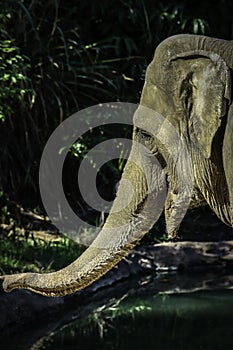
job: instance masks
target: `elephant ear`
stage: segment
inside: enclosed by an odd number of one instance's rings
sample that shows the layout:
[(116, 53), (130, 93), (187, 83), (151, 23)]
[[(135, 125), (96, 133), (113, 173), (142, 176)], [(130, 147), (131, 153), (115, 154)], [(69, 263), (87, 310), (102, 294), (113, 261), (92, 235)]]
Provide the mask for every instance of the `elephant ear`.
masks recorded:
[(233, 105), (231, 105), (228, 115), (227, 120), (226, 126), (223, 143), (223, 162), (224, 170), (228, 188), (230, 207), (230, 213), (231, 225), (233, 228), (233, 170), (233, 118)]
[(226, 113), (228, 103), (231, 97), (231, 80), (230, 71), (226, 63), (219, 55), (201, 50), (189, 52), (181, 53), (171, 58), (170, 63), (176, 64), (176, 69), (181, 79), (181, 84), (179, 88), (179, 97), (186, 112), (186, 117), (188, 120), (188, 128), (189, 136), (194, 145), (197, 146), (202, 153), (206, 158), (210, 158), (211, 154), (211, 148), (214, 137), (221, 124), (221, 120)]

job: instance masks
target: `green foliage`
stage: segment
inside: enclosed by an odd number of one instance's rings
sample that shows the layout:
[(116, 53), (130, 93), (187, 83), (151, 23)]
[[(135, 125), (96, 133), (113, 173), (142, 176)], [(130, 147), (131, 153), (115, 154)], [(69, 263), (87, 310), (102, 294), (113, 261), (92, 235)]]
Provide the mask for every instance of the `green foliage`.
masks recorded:
[(11, 117), (15, 112), (15, 105), (19, 105), (19, 107), (23, 108), (23, 104), (25, 99), (30, 95), (31, 91), (29, 87), (29, 80), (25, 72), (29, 69), (29, 64), (28, 59), (20, 54), (19, 47), (15, 46), (14, 41), (8, 39), (0, 42), (0, 121), (5, 121), (6, 117)]
[(31, 271), (29, 272), (47, 272), (59, 269), (70, 263), (78, 257), (84, 250), (76, 243), (66, 238), (61, 239), (53, 242), (45, 242), (38, 239), (20, 239), (16, 236), (12, 236), (7, 239), (0, 239), (0, 258), (1, 274)]
[[(151, 60), (156, 46), (168, 36), (180, 33), (211, 34), (216, 32), (216, 27), (221, 36), (229, 36), (231, 23), (226, 13), (231, 13), (232, 3), (227, 0), (200, 3), (196, 0), (161, 1), (141, 0), (127, 0), (123, 1), (113, 0), (91, 1), (55, 0), (47, 1), (14, 0), (3, 2), (0, 12), (1, 29), (0, 52), (0, 119), (6, 121), (0, 124), (0, 169), (0, 187), (12, 198), (30, 207), (37, 206), (39, 201), (38, 176), (39, 163), (43, 148), (49, 136), (59, 123), (73, 112), (100, 102), (117, 101), (138, 102), (143, 85), (146, 66)], [(112, 131), (102, 128), (94, 136), (86, 135), (74, 145), (69, 156), (67, 173), (73, 173), (72, 171), (93, 145), (93, 138), (95, 144), (113, 136)], [(122, 159), (118, 162), (114, 161), (100, 170), (100, 176), (105, 186), (105, 191), (109, 192), (110, 182), (115, 184), (120, 177), (124, 163)], [(122, 137), (130, 136), (131, 129), (124, 129)], [(214, 23), (214, 11), (219, 14)], [(71, 178), (67, 177), (68, 189)], [(81, 198), (74, 198), (79, 202)], [(218, 26), (214, 25), (220, 20)]]
[[(162, 1), (142, 0), (104, 0), (100, 1), (46, 0), (33, 1), (29, 0), (2, 1), (0, 12), (0, 167), (0, 211), (2, 224), (12, 225), (14, 231), (16, 225), (21, 225), (18, 220), (19, 208), (8, 196), (28, 207), (36, 207), (40, 205), (39, 198), (38, 173), (40, 158), (45, 144), (52, 131), (68, 116), (78, 110), (100, 102), (121, 101), (138, 103), (144, 81), (147, 64), (151, 61), (156, 46), (168, 36), (180, 33), (189, 33), (213, 35), (227, 39), (232, 39), (232, 14), (233, 6), (230, 0), (200, 2), (196, 0), (166, 0)], [(0, 241), (0, 264), (3, 273), (28, 270), (35, 271), (56, 269), (73, 260), (81, 251), (80, 246), (65, 239), (57, 243), (42, 243), (36, 240), (19, 240), (15, 234), (9, 239)], [(76, 209), (80, 212), (87, 211), (74, 183), (73, 178), (74, 170), (92, 147), (105, 140), (115, 137), (130, 137), (131, 129), (124, 126), (111, 129), (105, 126), (88, 133), (74, 144), (66, 160), (64, 174), (64, 186), (67, 196), (71, 203), (78, 203)], [(119, 179), (124, 165), (124, 150), (122, 150), (122, 159), (109, 162), (99, 170), (97, 179), (100, 194), (107, 200), (111, 200), (114, 193), (114, 186)], [(166, 240), (163, 217), (145, 238), (145, 242)], [(95, 214), (91, 215), (93, 222), (98, 221)], [(90, 159), (90, 163), (95, 166), (94, 160)]]
[[(206, 30), (206, 22), (199, 18), (195, 18), (186, 11), (185, 6), (168, 1), (161, 3), (148, 0), (140, 1), (112, 1), (111, 7), (108, 0), (78, 2), (58, 0), (32, 2), (28, 0), (16, 0), (5, 2), (1, 10), (2, 27), (1, 32), (3, 39), (0, 44), (0, 78), (3, 83), (0, 88), (1, 98), (1, 119), (7, 120), (0, 131), (3, 136), (0, 142), (1, 159), (0, 164), (1, 169), (0, 186), (13, 197), (21, 200), (27, 206), (38, 201), (38, 169), (41, 153), (49, 135), (62, 120), (77, 110), (100, 102), (117, 101), (138, 102), (144, 79), (145, 69), (157, 44), (168, 35), (186, 31), (202, 33)], [(78, 149), (85, 153), (89, 146), (87, 137)], [(113, 171), (119, 175), (122, 167), (120, 166)], [(97, 140), (101, 137), (96, 135)]]
[(8, 207), (9, 199), (7, 195), (2, 191), (0, 191), (0, 222), (1, 224), (5, 224), (8, 218), (7, 219), (8, 213)]

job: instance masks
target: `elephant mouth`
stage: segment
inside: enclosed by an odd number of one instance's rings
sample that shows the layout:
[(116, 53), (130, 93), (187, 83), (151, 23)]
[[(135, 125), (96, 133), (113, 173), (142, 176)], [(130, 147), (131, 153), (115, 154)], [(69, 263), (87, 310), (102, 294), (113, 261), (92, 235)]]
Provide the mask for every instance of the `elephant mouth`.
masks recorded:
[(160, 164), (163, 170), (164, 169), (167, 167), (167, 162), (161, 152), (158, 151), (160, 150), (156, 151), (155, 156)]

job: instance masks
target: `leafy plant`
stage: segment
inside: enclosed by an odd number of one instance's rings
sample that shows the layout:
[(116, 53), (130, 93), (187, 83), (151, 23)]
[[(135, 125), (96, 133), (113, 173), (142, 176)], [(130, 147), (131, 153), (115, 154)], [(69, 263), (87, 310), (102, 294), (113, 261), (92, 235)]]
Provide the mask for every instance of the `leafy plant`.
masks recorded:
[(28, 96), (31, 91), (29, 87), (29, 80), (26, 74), (27, 69), (28, 71), (29, 65), (28, 60), (24, 57), (20, 55), (19, 48), (15, 46), (13, 40), (3, 40), (0, 44), (0, 121), (5, 121), (6, 117), (11, 117), (15, 113), (14, 109), (15, 105), (19, 105), (22, 109), (24, 101)]
[(50, 242), (44, 242), (37, 239), (21, 239), (17, 236), (11, 236), (7, 240), (3, 239), (0, 240), (0, 258), (1, 274), (20, 272), (28, 271), (33, 272), (46, 272), (55, 270), (63, 267), (74, 260), (83, 252), (83, 248), (81, 246), (67, 238), (62, 238), (58, 241)]

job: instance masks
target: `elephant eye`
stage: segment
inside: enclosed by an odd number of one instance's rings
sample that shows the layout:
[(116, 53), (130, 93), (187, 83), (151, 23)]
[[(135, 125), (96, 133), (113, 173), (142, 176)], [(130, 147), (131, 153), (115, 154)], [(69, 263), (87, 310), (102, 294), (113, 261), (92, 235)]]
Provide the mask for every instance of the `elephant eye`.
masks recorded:
[(152, 135), (145, 131), (141, 129), (138, 129), (138, 133), (140, 140), (145, 142), (147, 141), (151, 141), (152, 137)]

